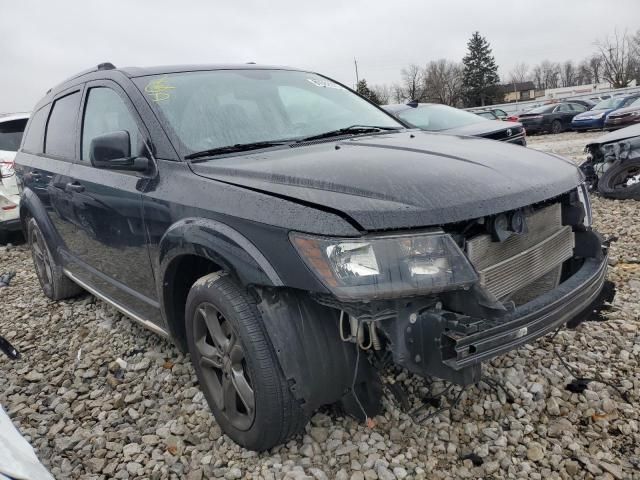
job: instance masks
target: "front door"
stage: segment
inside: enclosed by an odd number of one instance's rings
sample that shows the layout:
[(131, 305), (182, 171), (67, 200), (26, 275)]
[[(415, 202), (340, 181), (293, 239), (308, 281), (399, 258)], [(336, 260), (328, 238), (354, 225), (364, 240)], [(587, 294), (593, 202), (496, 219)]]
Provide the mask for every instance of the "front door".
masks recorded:
[(71, 191), (74, 221), (79, 227), (79, 232), (73, 252), (74, 274), (84, 278), (100, 292), (142, 318), (157, 321), (160, 317), (154, 278), (149, 257), (142, 215), (142, 197), (139, 188), (142, 178), (140, 173), (97, 168), (92, 165), (90, 157), (90, 147), (92, 139), (103, 134), (119, 131), (128, 131), (131, 143), (131, 152), (136, 152), (145, 144), (142, 123), (123, 90), (113, 82), (98, 81), (87, 84), (84, 95), (80, 136), (80, 159), (72, 166), (70, 171), (71, 183), (67, 189)]

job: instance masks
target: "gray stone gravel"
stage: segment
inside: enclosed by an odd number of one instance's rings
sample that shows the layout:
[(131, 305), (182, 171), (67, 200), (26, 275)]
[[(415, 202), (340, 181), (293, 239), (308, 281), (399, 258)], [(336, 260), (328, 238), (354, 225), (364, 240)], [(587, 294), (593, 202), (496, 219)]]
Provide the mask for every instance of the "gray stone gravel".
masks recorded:
[[(589, 479), (640, 479), (640, 206), (640, 202), (593, 199), (595, 222), (601, 233), (620, 236), (612, 248), (610, 278), (617, 284), (618, 294), (606, 322), (585, 322), (576, 329), (559, 333), (553, 344), (546, 338), (490, 362), (485, 374), (501, 382), (515, 402), (509, 403), (504, 392), (482, 385), (465, 391), (457, 408), (416, 425), (395, 403), (386, 399), (384, 414), (376, 417), (374, 429), (324, 411), (313, 418), (305, 434), (272, 451), (260, 454), (241, 449), (220, 432), (198, 388), (191, 364), (170, 343), (145, 330), (91, 295), (60, 303), (49, 302), (40, 291), (26, 246), (0, 248), (0, 271), (16, 269), (17, 274), (10, 288), (0, 289), (0, 330), (24, 355), (14, 363), (0, 356), (0, 401), (56, 478), (132, 478), (315, 479), (371, 480), (476, 478)], [(625, 403), (611, 388), (592, 382), (583, 393), (571, 393), (564, 388), (571, 378), (552, 354), (553, 347), (562, 350), (566, 360), (588, 377), (598, 374), (617, 385), (630, 396), (631, 404)], [(530, 146), (581, 159), (584, 141), (599, 134), (566, 134), (529, 137)], [(414, 407), (428, 391), (428, 382), (401, 371), (387, 374), (386, 380), (404, 383)], [(444, 386), (434, 381), (433, 392)]]

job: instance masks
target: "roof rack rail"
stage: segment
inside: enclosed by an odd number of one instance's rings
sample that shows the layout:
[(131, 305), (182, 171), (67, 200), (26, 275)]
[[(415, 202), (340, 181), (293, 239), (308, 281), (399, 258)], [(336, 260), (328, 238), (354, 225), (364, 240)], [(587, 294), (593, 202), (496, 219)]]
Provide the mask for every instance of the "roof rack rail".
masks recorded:
[(97, 69), (98, 70), (111, 70), (117, 68), (111, 63), (109, 62), (106, 62), (98, 64)]

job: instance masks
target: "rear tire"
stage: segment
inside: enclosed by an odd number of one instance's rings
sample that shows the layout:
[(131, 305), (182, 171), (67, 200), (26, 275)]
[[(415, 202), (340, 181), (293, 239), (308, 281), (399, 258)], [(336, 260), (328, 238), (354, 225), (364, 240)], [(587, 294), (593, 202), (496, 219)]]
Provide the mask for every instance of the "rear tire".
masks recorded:
[(303, 429), (307, 419), (300, 405), (292, 395), (264, 326), (263, 321), (254, 301), (234, 283), (232, 279), (223, 272), (215, 272), (199, 279), (192, 287), (187, 298), (185, 314), (187, 341), (192, 360), (201, 388), (220, 427), (230, 438), (240, 445), (251, 450), (262, 451), (283, 443)]
[(625, 160), (620, 164), (608, 169), (603, 173), (598, 182), (598, 191), (605, 197), (617, 199), (631, 199), (640, 200), (640, 182), (630, 186), (624, 186), (627, 178), (633, 176), (640, 174), (640, 159), (633, 159), (629, 160)]
[(558, 120), (554, 120), (551, 125), (551, 133), (554, 134), (558, 134), (562, 132), (562, 123)]
[(35, 219), (31, 217), (27, 224), (27, 240), (31, 250), (35, 268), (40, 284), (44, 294), (51, 299), (55, 301), (73, 297), (79, 295), (83, 290), (71, 280), (65, 276), (60, 265), (57, 264), (51, 253), (44, 236)]

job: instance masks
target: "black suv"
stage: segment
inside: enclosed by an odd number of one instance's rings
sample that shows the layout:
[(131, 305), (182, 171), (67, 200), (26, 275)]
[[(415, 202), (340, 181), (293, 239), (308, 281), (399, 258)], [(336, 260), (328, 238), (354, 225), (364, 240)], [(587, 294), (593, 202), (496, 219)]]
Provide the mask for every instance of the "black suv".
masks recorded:
[(21, 190), (21, 217), (44, 294), (56, 301), (88, 290), (150, 329), (172, 339), (184, 351), (189, 351), (201, 386), (221, 428), (241, 446), (261, 450), (280, 444), (302, 429), (315, 408), (336, 403), (362, 419), (379, 411), (382, 386), (376, 371), (392, 362), (420, 375), (434, 375), (462, 385), (480, 381), (481, 362), (544, 335), (582, 312), (599, 294), (606, 274), (606, 256), (599, 237), (591, 228), (591, 212), (581, 173), (570, 161), (517, 146), (470, 137), (451, 136), (410, 129), (345, 86), (315, 73), (285, 68), (241, 65), (123, 68), (104, 63), (53, 88), (35, 107), (15, 163)]

